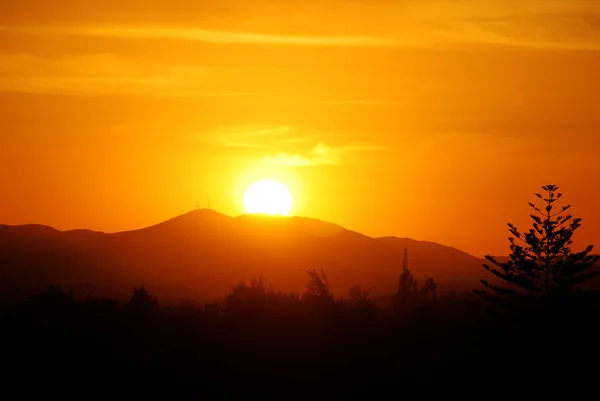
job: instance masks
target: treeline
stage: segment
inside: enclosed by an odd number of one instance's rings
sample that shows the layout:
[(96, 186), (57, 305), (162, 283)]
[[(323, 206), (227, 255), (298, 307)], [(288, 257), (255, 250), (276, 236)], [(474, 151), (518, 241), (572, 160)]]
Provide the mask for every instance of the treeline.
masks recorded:
[[(267, 288), (261, 279), (236, 285), (221, 303), (207, 304), (205, 308), (191, 306), (161, 305), (144, 286), (134, 290), (130, 300), (123, 304), (115, 300), (93, 297), (78, 301), (73, 294), (58, 287), (53, 287), (4, 311), (0, 323), (2, 330), (3, 362), (11, 367), (9, 385), (22, 384), (21, 394), (39, 395), (53, 388), (65, 386), (81, 396), (100, 395), (106, 399), (148, 399), (204, 396), (211, 399), (242, 396), (259, 388), (262, 395), (288, 399), (326, 391), (349, 395), (358, 391), (379, 391), (383, 394), (398, 385), (405, 386), (404, 392), (416, 396), (434, 381), (451, 386), (460, 366), (468, 368), (461, 359), (476, 353), (478, 328), (473, 325), (484, 313), (476, 296), (466, 293), (440, 298), (436, 304), (424, 303), (409, 310), (378, 307), (364, 290), (354, 287), (345, 298), (335, 298), (327, 289), (327, 284), (314, 278), (322, 275), (310, 270), (304, 294), (283, 293)], [(458, 364), (450, 369), (446, 362), (456, 360)], [(26, 386), (33, 379), (38, 385)]]
[[(490, 386), (495, 388), (495, 394), (537, 389), (537, 380), (559, 380), (553, 388), (583, 377), (585, 370), (572, 369), (582, 351), (591, 359), (597, 354), (587, 341), (599, 333), (590, 321), (599, 317), (598, 313), (568, 323), (564, 320), (539, 336), (540, 326), (527, 327), (520, 322), (499, 320), (488, 313), (484, 301), (472, 293), (450, 294), (405, 306), (401, 306), (379, 307), (364, 289), (353, 288), (345, 298), (334, 297), (314, 271), (309, 271), (306, 293), (300, 294), (279, 292), (264, 285), (261, 279), (236, 285), (221, 303), (207, 304), (204, 308), (179, 305), (161, 305), (144, 286), (134, 290), (128, 303), (93, 296), (79, 301), (70, 293), (56, 286), (3, 312), (0, 322), (3, 363), (10, 368), (5, 387), (18, 386), (23, 396), (37, 396), (60, 390), (78, 397), (110, 399), (183, 399), (203, 397), (213, 399), (260, 395), (264, 398), (303, 399), (312, 395), (317, 398), (326, 395), (384, 397), (399, 390), (405, 399), (427, 399), (472, 398)], [(497, 383), (495, 377), (508, 370), (512, 380)], [(539, 352), (551, 343), (547, 353)]]

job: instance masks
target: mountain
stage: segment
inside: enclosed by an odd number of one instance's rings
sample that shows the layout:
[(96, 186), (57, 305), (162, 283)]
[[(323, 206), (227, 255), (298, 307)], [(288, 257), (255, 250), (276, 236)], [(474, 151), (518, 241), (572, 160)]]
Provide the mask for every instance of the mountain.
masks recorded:
[(408, 266), (417, 280), (433, 277), (439, 284), (440, 292), (469, 290), (478, 286), (479, 279), (487, 275), (481, 267), (483, 260), (456, 249), (430, 242), (394, 237), (372, 238), (320, 220), (300, 217), (275, 217), (252, 215), (230, 217), (208, 209), (196, 210), (150, 227), (111, 234), (86, 230), (59, 231), (49, 227), (34, 225), (10, 226), (0, 225), (0, 291), (6, 297), (17, 297), (37, 291), (48, 285), (55, 284), (74, 289), (74, 293), (123, 298), (129, 296), (133, 288), (142, 282), (162, 300), (194, 299), (204, 301), (223, 296), (237, 283), (261, 276), (277, 290), (302, 292), (306, 281), (305, 270), (309, 268), (324, 269), (336, 296), (345, 296), (349, 288), (357, 284), (371, 289), (374, 296), (394, 293), (402, 267), (404, 248), (408, 250)]

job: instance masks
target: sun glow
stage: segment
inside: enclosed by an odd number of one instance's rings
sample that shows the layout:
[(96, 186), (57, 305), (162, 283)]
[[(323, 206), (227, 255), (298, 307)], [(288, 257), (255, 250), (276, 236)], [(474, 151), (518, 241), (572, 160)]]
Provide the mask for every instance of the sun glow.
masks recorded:
[(272, 215), (279, 215), (288, 216), (293, 203), (291, 194), (285, 185), (277, 181), (271, 180), (263, 180), (253, 183), (247, 190), (244, 197), (244, 207), (247, 213), (255, 214), (256, 213)]

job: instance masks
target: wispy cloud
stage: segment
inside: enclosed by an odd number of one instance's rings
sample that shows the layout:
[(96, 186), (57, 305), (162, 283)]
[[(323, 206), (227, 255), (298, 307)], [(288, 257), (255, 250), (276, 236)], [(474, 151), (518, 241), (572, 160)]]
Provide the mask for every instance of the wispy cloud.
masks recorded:
[(384, 147), (362, 144), (357, 144), (335, 147), (319, 141), (309, 153), (305, 155), (297, 154), (279, 153), (274, 156), (264, 156), (263, 162), (280, 165), (295, 167), (304, 167), (320, 165), (337, 165), (341, 163), (344, 156), (361, 152), (385, 150)]
[(376, 106), (397, 106), (402, 105), (407, 103), (405, 102), (396, 101), (374, 100), (360, 100), (357, 99), (353, 100), (326, 100), (318, 101), (317, 104), (340, 105), (355, 105)]
[(283, 142), (291, 143), (303, 139), (294, 127), (282, 125), (241, 125), (237, 126), (225, 126), (199, 134), (197, 138), (204, 142), (208, 142), (214, 145), (235, 148), (265, 148), (274, 144), (280, 144)]
[[(433, 46), (472, 43), (547, 49), (587, 50), (600, 48), (600, 2), (593, 0), (439, 0), (368, 1), (340, 0), (334, 2), (311, 0), (289, 4), (290, 0), (269, 0), (216, 2), (201, 2), (190, 0), (184, 5), (174, 6), (169, 2), (118, 2), (109, 6), (64, 0), (62, 7), (43, 3), (32, 6), (25, 1), (13, 2), (8, 6), (0, 7), (0, 32), (22, 33), (44, 35), (68, 35), (128, 39), (165, 39), (227, 44), (370, 47), (381, 46)], [(140, 7), (144, 7), (144, 13), (132, 12)], [(72, 9), (77, 7), (77, 18), (73, 18)], [(131, 17), (123, 24), (124, 16)], [(73, 21), (79, 21), (79, 25), (73, 25)], [(195, 18), (189, 15), (203, 15)]]
[(298, 154), (289, 154), (282, 152), (279, 153), (274, 156), (265, 156), (263, 160), (268, 163), (287, 166), (302, 167), (325, 164), (323, 165), (334, 165), (339, 163), (340, 155), (336, 150), (322, 142), (319, 142), (312, 150), (309, 155), (305, 156)]
[(228, 30), (220, 30), (148, 26), (141, 27), (129, 26), (80, 26), (66, 27), (44, 26), (31, 26), (27, 27), (14, 27), (0, 28), (0, 31), (44, 35), (72, 35), (126, 39), (164, 39), (225, 44), (248, 44), (281, 45), (328, 46), (350, 47), (377, 46), (395, 46), (396, 42), (383, 37), (369, 36), (349, 36), (343, 35), (331, 36), (286, 35), (249, 32), (243, 32)]
[(253, 154), (261, 158), (262, 162), (269, 164), (296, 167), (303, 167), (319, 165), (338, 165), (347, 157), (363, 152), (387, 150), (387, 147), (368, 143), (354, 143), (337, 146), (332, 145), (321, 139), (329, 137), (326, 133), (306, 127), (302, 127), (282, 125), (240, 125), (238, 126), (226, 126), (204, 132), (199, 135), (195, 136), (196, 140), (218, 146), (235, 149), (253, 149)]
[(0, 54), (0, 90), (36, 93), (49, 93), (86, 96), (103, 95), (145, 95), (168, 96), (190, 96), (194, 97), (211, 96), (246, 96), (251, 94), (217, 90), (217, 78), (205, 66), (151, 63), (120, 57), (111, 53), (95, 54), (84, 54), (65, 57), (45, 57), (28, 54), (5, 54)]

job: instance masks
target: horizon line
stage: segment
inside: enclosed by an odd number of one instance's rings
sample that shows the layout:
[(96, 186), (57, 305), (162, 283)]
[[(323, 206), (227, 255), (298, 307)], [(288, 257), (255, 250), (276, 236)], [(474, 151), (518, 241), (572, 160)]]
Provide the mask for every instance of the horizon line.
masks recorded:
[[(84, 228), (59, 229), (51, 225), (38, 223), (6, 224), (0, 222), (0, 226), (11, 227), (41, 227), (51, 229), (63, 233), (69, 232), (84, 231), (109, 235), (138, 231), (151, 228), (184, 216), (194, 213), (208, 211), (233, 219), (235, 219), (246, 216), (254, 216), (259, 217), (284, 219), (288, 218), (297, 218), (317, 221), (325, 224), (337, 226), (346, 231), (358, 234), (373, 240), (384, 239), (410, 240), (417, 242), (423, 242), (445, 247), (450, 248), (469, 255), (475, 258), (485, 260), (485, 256), (479, 256), (456, 247), (433, 241), (413, 238), (407, 236), (403, 237), (396, 235), (373, 236), (365, 234), (359, 231), (350, 229), (336, 223), (321, 219), (299, 215), (274, 215), (255, 213), (243, 213), (236, 216), (231, 215), (209, 208), (196, 208), (191, 210), (154, 224), (141, 227), (116, 231), (107, 231)], [(503, 257), (507, 255), (490, 255), (494, 257)]]

